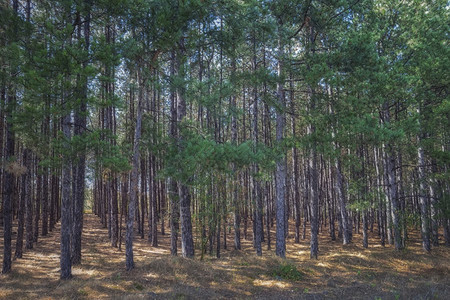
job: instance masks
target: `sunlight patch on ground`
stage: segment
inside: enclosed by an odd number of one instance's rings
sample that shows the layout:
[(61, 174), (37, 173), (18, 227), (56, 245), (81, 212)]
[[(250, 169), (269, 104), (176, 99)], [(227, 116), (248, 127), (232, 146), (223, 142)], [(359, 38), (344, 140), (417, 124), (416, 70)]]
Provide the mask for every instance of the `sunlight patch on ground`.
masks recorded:
[(253, 281), (253, 285), (258, 286), (267, 287), (271, 287), (269, 288), (275, 287), (285, 289), (283, 288), (288, 288), (292, 287), (292, 284), (288, 282), (284, 281), (273, 280), (265, 279), (256, 279)]
[(356, 257), (360, 258), (365, 259), (367, 260), (368, 258), (367, 256), (359, 252), (359, 253), (348, 252), (345, 252), (341, 253), (333, 253), (326, 256), (329, 257), (348, 257), (348, 256), (352, 257)]
[(7, 297), (11, 294), (11, 290), (7, 289), (2, 287), (0, 290), (0, 298), (7, 299), (9, 298)]
[(330, 264), (322, 262), (319, 262), (317, 265), (321, 267), (324, 267), (329, 268), (330, 266)]
[(138, 251), (140, 252), (154, 254), (167, 254), (168, 252), (169, 251), (159, 248), (150, 248), (148, 249), (139, 249)]
[(93, 276), (99, 273), (94, 269), (86, 269), (75, 267), (77, 268), (72, 268), (72, 274), (75, 275), (82, 275)]
[(145, 277), (154, 279), (159, 278), (159, 275), (155, 273), (147, 273), (149, 274), (145, 275)]

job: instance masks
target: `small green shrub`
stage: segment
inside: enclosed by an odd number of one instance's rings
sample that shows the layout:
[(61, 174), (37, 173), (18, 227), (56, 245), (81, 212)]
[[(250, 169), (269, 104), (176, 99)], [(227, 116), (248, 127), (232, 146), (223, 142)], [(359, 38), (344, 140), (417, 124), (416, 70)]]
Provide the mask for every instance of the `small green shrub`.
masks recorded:
[(187, 296), (184, 294), (180, 293), (176, 293), (176, 296), (175, 294), (174, 299), (181, 300), (187, 299)]
[(278, 266), (271, 272), (271, 276), (276, 277), (274, 278), (289, 280), (294, 281), (298, 281), (302, 279), (304, 274), (302, 272), (298, 271), (295, 265), (289, 263), (285, 263)]
[(140, 291), (144, 290), (144, 286), (139, 283), (136, 283), (136, 281), (133, 285), (135, 289), (139, 290)]
[(121, 272), (119, 272), (117, 273), (112, 276), (112, 280), (120, 280), (121, 278)]
[(78, 291), (78, 295), (81, 297), (87, 297), (88, 295), (88, 291), (87, 291), (83, 289), (79, 289)]

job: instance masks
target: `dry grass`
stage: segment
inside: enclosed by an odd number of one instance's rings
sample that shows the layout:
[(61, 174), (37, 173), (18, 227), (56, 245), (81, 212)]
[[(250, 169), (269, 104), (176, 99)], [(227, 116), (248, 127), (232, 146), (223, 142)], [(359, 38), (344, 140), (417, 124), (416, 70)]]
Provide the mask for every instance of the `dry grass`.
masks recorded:
[[(207, 256), (203, 261), (171, 257), (169, 253), (169, 235), (158, 236), (160, 247), (151, 247), (146, 240), (135, 237), (135, 258), (136, 268), (130, 272), (125, 271), (124, 252), (109, 246), (107, 231), (91, 213), (85, 216), (85, 230), (83, 234), (83, 265), (72, 268), (74, 277), (71, 281), (59, 281), (59, 228), (40, 240), (33, 250), (25, 250), (23, 259), (13, 261), (13, 271), (7, 275), (0, 275), (0, 299), (81, 299), (85, 298), (150, 299), (246, 299), (250, 298), (271, 299), (320, 299), (327, 298), (358, 299), (448, 299), (450, 294), (450, 250), (444, 246), (434, 249), (430, 255), (422, 253), (418, 232), (412, 232), (407, 250), (397, 252), (390, 246), (383, 248), (379, 245), (375, 234), (371, 235), (369, 249), (362, 248), (362, 237), (356, 233), (353, 245), (342, 246), (339, 241), (330, 241), (325, 230), (320, 237), (320, 255), (318, 260), (309, 260), (309, 241), (303, 241), (299, 244), (294, 244), (292, 235), (288, 238), (287, 257), (285, 261), (278, 258), (264, 246), (263, 257), (256, 257), (250, 241), (243, 241), (243, 251), (223, 250), (221, 260)], [(301, 280), (292, 281), (273, 276), (273, 270), (285, 263), (293, 265), (304, 274)], [(227, 244), (232, 245), (232, 235)]]

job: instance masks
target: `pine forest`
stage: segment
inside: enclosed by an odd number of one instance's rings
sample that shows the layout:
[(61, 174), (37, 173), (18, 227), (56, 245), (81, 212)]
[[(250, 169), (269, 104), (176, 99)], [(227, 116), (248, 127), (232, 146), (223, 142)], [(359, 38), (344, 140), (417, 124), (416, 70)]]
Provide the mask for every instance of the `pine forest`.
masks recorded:
[(0, 255), (2, 270), (0, 277), (0, 299), (447, 299), (450, 294), (450, 2), (442, 0), (5, 0), (0, 0)]

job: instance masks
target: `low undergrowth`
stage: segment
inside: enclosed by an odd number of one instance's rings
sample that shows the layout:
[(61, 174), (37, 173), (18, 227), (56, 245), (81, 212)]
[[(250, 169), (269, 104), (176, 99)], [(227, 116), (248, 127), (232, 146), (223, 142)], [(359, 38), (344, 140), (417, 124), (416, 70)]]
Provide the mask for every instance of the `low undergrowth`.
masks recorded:
[(300, 272), (294, 264), (287, 262), (279, 265), (274, 268), (270, 271), (270, 276), (274, 277), (277, 279), (281, 279), (293, 281), (299, 281), (303, 279), (304, 275), (304, 273)]

